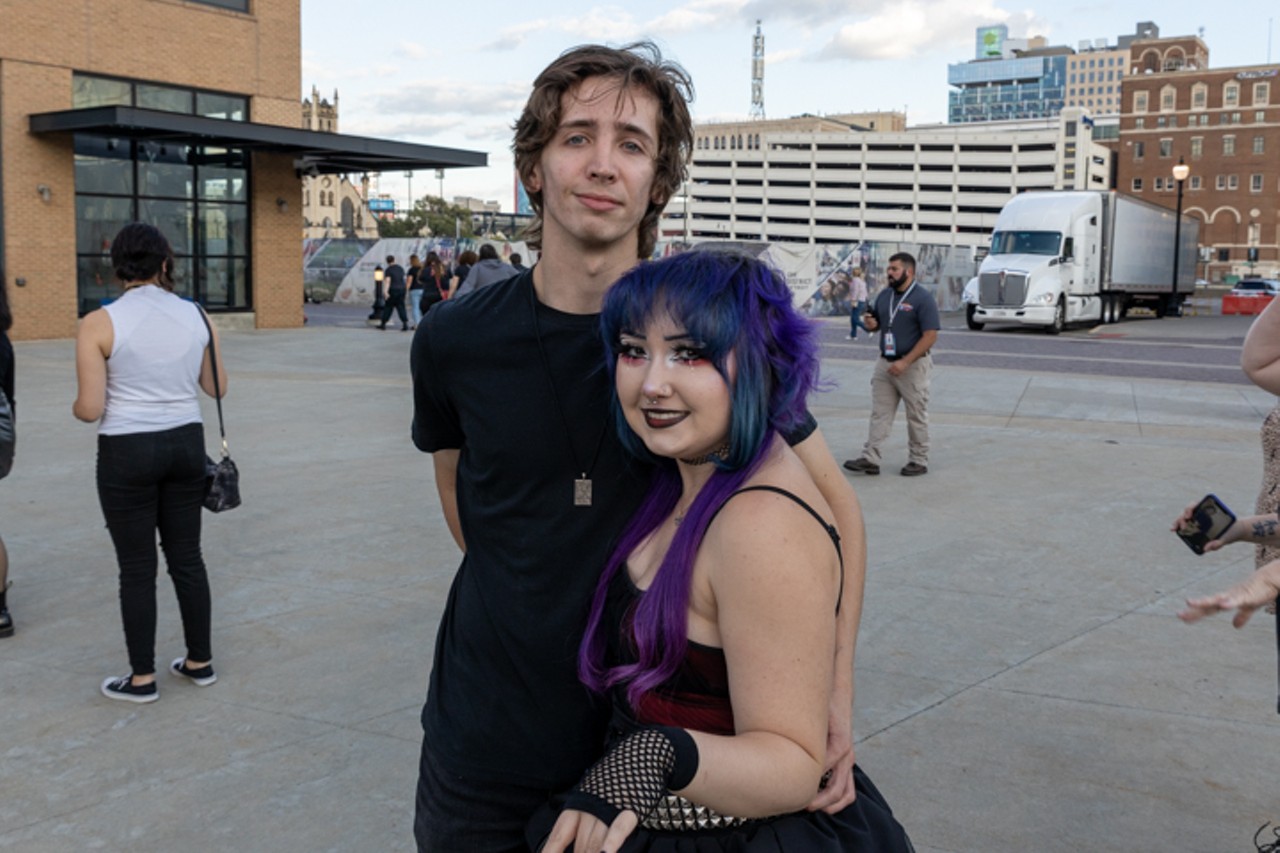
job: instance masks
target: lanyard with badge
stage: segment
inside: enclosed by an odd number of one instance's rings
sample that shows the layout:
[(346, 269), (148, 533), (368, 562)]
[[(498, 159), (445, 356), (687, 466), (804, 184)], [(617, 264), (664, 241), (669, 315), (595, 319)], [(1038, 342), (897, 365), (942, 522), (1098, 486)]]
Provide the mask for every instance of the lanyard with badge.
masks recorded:
[(897, 357), (895, 337), (892, 330), (894, 319), (896, 315), (912, 290), (917, 282), (914, 281), (902, 295), (895, 307), (892, 289), (889, 295), (889, 318), (888, 325), (882, 336), (883, 346), (883, 354), (887, 357)]

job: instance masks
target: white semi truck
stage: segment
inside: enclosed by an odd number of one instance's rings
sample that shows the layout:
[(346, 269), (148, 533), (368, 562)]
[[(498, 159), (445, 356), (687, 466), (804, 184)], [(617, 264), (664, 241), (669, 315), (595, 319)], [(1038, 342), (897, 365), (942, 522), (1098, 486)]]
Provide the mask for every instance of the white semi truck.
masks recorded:
[(998, 215), (989, 253), (963, 293), (969, 327), (976, 330), (991, 322), (1041, 326), (1054, 335), (1069, 323), (1114, 323), (1136, 304), (1152, 308), (1158, 317), (1180, 313), (1182, 302), (1194, 291), (1200, 221), (1184, 215), (1178, 240), (1177, 283), (1174, 279), (1175, 212), (1114, 191), (1045, 191), (1021, 193), (1010, 200)]

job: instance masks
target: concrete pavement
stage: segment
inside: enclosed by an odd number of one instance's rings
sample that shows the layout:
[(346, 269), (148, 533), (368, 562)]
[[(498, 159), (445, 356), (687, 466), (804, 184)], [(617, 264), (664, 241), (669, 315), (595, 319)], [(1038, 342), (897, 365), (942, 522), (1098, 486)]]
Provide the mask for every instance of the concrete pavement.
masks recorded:
[[(1250, 512), (1262, 474), (1257, 429), (1275, 399), (1249, 386), (1099, 378), (946, 367), (935, 372), (930, 475), (907, 480), (894, 473), (906, 457), (904, 421), (896, 423), (881, 477), (854, 479), (867, 518), (870, 559), (857, 679), (858, 756), (923, 851), (1248, 850), (1260, 824), (1280, 821), (1276, 779), (1276, 650), (1270, 619), (1234, 632), (1225, 618), (1187, 627), (1172, 616), (1182, 599), (1243, 577), (1253, 566), (1249, 548), (1196, 558), (1166, 528), (1188, 501), (1213, 490), (1238, 512)], [(17, 344), (19, 458), (0, 490), (0, 530), (10, 551), (15, 637), (0, 641), (0, 849), (20, 851), (132, 850), (409, 851), (421, 708), (436, 626), (458, 557), (439, 514), (429, 459), (410, 446), (406, 334), (337, 326), (224, 334), (231, 386), (226, 408), (231, 449), (242, 471), (244, 507), (206, 520), (204, 543), (213, 586), (216, 685), (202, 690), (160, 672), (161, 701), (142, 707), (110, 702), (97, 693), (102, 678), (127, 671), (116, 597), (114, 560), (93, 487), (94, 429), (72, 419), (73, 347), (69, 340)], [(830, 359), (827, 373), (838, 385), (813, 407), (838, 460), (855, 457), (866, 434), (871, 363)], [(163, 579), (159, 588), (158, 665), (183, 652), (176, 603)]]

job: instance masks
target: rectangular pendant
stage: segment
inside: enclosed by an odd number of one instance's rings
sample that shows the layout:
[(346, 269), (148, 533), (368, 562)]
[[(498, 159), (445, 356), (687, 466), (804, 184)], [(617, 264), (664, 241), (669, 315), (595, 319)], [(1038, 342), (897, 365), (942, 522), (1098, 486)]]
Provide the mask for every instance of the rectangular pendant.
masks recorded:
[(574, 480), (574, 506), (592, 506), (592, 479), (580, 478)]

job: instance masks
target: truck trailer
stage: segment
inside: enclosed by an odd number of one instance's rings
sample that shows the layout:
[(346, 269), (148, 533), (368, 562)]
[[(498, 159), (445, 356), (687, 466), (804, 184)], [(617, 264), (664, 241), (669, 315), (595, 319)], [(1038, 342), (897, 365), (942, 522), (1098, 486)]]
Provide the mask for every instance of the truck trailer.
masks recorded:
[(998, 215), (989, 253), (980, 266), (978, 276), (965, 288), (966, 315), (970, 329), (981, 329), (990, 322), (1042, 326), (1053, 335), (1069, 323), (1116, 323), (1134, 306), (1150, 307), (1158, 317), (1180, 314), (1183, 301), (1194, 292), (1200, 221), (1184, 214), (1178, 236), (1177, 282), (1174, 278), (1175, 214), (1171, 210), (1113, 191), (1047, 191), (1021, 193), (1010, 200)]

